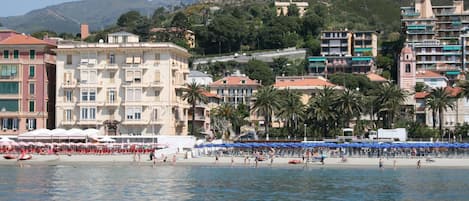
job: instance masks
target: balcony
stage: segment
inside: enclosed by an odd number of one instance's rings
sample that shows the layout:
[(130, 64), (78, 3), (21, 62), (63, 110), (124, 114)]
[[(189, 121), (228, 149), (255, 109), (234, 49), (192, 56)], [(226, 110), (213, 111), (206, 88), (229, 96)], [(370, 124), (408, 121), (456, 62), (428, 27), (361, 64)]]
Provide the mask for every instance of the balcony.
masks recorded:
[(149, 123), (149, 121), (148, 120), (138, 119), (140, 120), (133, 119), (131, 120), (127, 119), (123, 121), (122, 124), (123, 125), (142, 125), (140, 126), (148, 125)]
[(13, 75), (11, 76), (0, 76), (0, 82), (3, 81), (11, 82), (12, 81), (19, 81), (19, 76), (17, 75)]
[(79, 125), (100, 125), (101, 123), (101, 121), (99, 120), (91, 120), (87, 119), (85, 120), (78, 120), (76, 124)]
[(61, 87), (65, 89), (76, 88), (77, 82), (75, 81), (66, 81), (63, 83), (62, 84), (61, 86), (63, 86)]
[(111, 64), (110, 63), (102, 65), (104, 66), (104, 70), (118, 70), (119, 68), (119, 66), (115, 63)]
[(78, 86), (81, 88), (102, 88), (103, 86), (103, 81), (94, 82), (84, 81), (86, 82), (81, 81), (83, 82), (78, 82)]
[(158, 81), (153, 81), (155, 82), (150, 82), (149, 85), (149, 87), (154, 88), (161, 88), (159, 89), (164, 88), (164, 84), (162, 82)]
[(137, 64), (122, 64), (122, 68), (127, 69), (148, 69), (150, 66), (151, 65)]
[(151, 102), (140, 100), (141, 101), (131, 100), (127, 100), (122, 104), (125, 106), (148, 106), (150, 103)]
[(109, 101), (105, 102), (103, 106), (108, 107), (117, 107), (121, 104), (119, 102), (115, 101)]
[(65, 120), (60, 123), (62, 126), (72, 126), (76, 124), (76, 121), (74, 120)]
[(125, 88), (130, 87), (141, 88), (145, 88), (152, 87), (151, 85), (153, 84), (146, 82), (147, 83), (141, 82), (126, 82), (125, 84), (124, 82), (122, 86)]
[(104, 106), (104, 102), (100, 101), (81, 101), (76, 105), (81, 106)]

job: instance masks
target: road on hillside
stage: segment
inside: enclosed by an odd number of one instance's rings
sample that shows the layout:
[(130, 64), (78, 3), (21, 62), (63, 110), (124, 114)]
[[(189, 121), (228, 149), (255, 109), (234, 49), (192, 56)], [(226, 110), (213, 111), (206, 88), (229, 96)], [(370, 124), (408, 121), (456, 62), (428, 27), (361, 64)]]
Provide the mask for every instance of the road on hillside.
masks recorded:
[(201, 65), (209, 63), (222, 62), (235, 61), (241, 63), (246, 63), (250, 60), (254, 59), (259, 60), (266, 62), (272, 62), (274, 58), (285, 57), (291, 59), (304, 59), (306, 55), (306, 49), (287, 48), (287, 49), (278, 50), (274, 51), (258, 52), (250, 54), (237, 54), (225, 56), (200, 58), (194, 60), (193, 67), (196, 69), (198, 65)]

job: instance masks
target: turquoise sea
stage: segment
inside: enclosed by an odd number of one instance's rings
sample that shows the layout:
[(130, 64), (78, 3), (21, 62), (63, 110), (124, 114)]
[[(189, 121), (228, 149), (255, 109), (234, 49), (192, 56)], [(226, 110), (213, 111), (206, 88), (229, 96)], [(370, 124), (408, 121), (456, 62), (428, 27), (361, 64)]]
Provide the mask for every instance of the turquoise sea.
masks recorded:
[(402, 168), (395, 170), (391, 169), (365, 168), (345, 168), (311, 167), (304, 169), (298, 166), (269, 168), (202, 166), (161, 166), (153, 167), (149, 165), (115, 164), (83, 164), (49, 165), (36, 164), (19, 167), (12, 165), (0, 165), (0, 200), (137, 200), (211, 200), (215, 201), (232, 200), (374, 200), (469, 200), (469, 169), (454, 169), (450, 168), (442, 169), (424, 169)]

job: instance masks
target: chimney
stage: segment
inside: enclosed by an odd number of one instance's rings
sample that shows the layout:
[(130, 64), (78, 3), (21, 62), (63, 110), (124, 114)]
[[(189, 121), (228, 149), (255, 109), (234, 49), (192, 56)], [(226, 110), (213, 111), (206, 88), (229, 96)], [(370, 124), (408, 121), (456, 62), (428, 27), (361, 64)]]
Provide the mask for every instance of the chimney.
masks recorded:
[(81, 24), (80, 26), (81, 34), (81, 38), (82, 40), (86, 39), (89, 35), (89, 28), (87, 24)]

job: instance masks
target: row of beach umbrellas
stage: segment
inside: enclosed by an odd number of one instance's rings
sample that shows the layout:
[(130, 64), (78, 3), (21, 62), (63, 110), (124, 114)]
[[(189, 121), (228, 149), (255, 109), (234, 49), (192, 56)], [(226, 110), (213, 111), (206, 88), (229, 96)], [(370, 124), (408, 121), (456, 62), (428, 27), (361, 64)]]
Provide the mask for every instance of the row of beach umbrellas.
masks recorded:
[(332, 148), (382, 148), (380, 149), (389, 148), (469, 148), (469, 143), (340, 143), (279, 143), (224, 143), (220, 144), (205, 144), (197, 145), (196, 148), (212, 147), (219, 148), (315, 148), (317, 147)]

